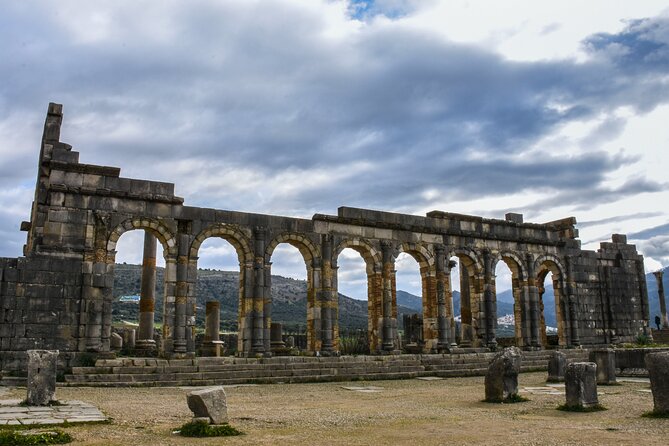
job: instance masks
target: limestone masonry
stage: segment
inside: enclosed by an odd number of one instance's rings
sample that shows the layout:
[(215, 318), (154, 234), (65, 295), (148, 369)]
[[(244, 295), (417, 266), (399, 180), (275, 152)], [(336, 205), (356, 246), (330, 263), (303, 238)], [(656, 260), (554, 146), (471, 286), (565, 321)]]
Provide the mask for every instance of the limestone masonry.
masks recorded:
[[(648, 302), (642, 257), (623, 235), (615, 235), (596, 252), (581, 250), (573, 217), (542, 224), (524, 223), (521, 214), (509, 214), (501, 220), (434, 211), (424, 217), (345, 207), (340, 207), (336, 216), (316, 214), (311, 220), (186, 206), (169, 183), (122, 178), (119, 168), (79, 163), (79, 153), (59, 140), (63, 106), (49, 104), (39, 158), (36, 189), (30, 220), (20, 226), (28, 234), (23, 258), (0, 258), (0, 357), (3, 371), (19, 370), (26, 365), (26, 351), (34, 349), (60, 350), (61, 368), (67, 368), (84, 353), (104, 357), (110, 351), (112, 290), (117, 240), (128, 230), (145, 230), (145, 260), (137, 346), (173, 359), (194, 354), (195, 288), (199, 246), (209, 237), (220, 237), (231, 243), (237, 251), (240, 266), (239, 315), (239, 356), (269, 355), (272, 305), (270, 290), (272, 253), (278, 244), (288, 243), (298, 248), (306, 263), (308, 288), (307, 333), (308, 351), (323, 356), (338, 353), (337, 292), (337, 259), (342, 250), (349, 247), (359, 252), (366, 262), (368, 281), (368, 329), (371, 352), (392, 354), (399, 353), (394, 261), (402, 251), (414, 257), (421, 267), (423, 310), (423, 352), (449, 352), (472, 348), (496, 348), (496, 317), (495, 265), (503, 260), (512, 271), (517, 347), (528, 350), (546, 347), (542, 297), (545, 277), (551, 271), (555, 290), (559, 343), (563, 347), (600, 346), (633, 341), (641, 334), (648, 335)], [(166, 266), (162, 321), (162, 340), (153, 342), (155, 263), (157, 242), (162, 245)], [(456, 337), (450, 278), (451, 258), (459, 259), (461, 274), (461, 324)]]

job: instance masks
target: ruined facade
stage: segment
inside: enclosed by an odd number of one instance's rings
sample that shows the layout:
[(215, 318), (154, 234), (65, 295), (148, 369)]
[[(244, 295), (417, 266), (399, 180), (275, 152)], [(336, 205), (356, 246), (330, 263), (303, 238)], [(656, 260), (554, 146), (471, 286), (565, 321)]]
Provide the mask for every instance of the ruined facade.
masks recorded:
[[(109, 352), (113, 276), (117, 241), (126, 231), (145, 230), (145, 274), (150, 274), (151, 255), (155, 256), (155, 240), (162, 245), (165, 262), (165, 282), (162, 344), (154, 347), (167, 356), (186, 355), (194, 351), (195, 291), (199, 247), (209, 237), (220, 237), (234, 245), (240, 264), (238, 351), (245, 356), (269, 353), (272, 304), (270, 289), (272, 252), (281, 242), (297, 246), (306, 264), (308, 288), (307, 331), (309, 351), (330, 354), (338, 352), (337, 299), (337, 259), (342, 250), (349, 247), (360, 253), (366, 264), (368, 283), (368, 311), (370, 351), (378, 353), (398, 353), (394, 260), (404, 251), (419, 262), (422, 285), (424, 352), (445, 352), (464, 347), (496, 347), (496, 316), (495, 265), (504, 261), (512, 272), (517, 346), (530, 350), (545, 347), (542, 301), (544, 278), (551, 271), (555, 292), (560, 346), (569, 347), (608, 344), (634, 340), (639, 334), (648, 332), (648, 305), (642, 258), (623, 235), (615, 235), (596, 252), (581, 250), (573, 217), (544, 224), (523, 223), (521, 214), (507, 214), (506, 221), (434, 211), (424, 217), (342, 207), (336, 216), (318, 214), (305, 219), (190, 207), (174, 194), (173, 184), (122, 178), (120, 169), (79, 163), (79, 154), (59, 140), (62, 112), (60, 104), (49, 104), (40, 153), (37, 183), (30, 221), (21, 225), (28, 234), (23, 258), (0, 258), (0, 352), (4, 369), (14, 368), (27, 348), (56, 349), (76, 357), (77, 352)], [(461, 327), (457, 334), (454, 318), (450, 269), (454, 266), (453, 258), (459, 259), (461, 274)], [(153, 298), (142, 299), (140, 336), (148, 337), (147, 324), (153, 324)], [(138, 339), (146, 348), (152, 348), (151, 339)]]

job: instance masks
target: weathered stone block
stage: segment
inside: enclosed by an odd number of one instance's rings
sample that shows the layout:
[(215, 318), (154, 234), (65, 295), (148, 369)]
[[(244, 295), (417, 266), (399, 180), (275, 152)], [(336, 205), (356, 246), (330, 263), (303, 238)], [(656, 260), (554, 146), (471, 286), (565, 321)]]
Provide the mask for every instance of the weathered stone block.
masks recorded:
[(603, 350), (592, 350), (589, 355), (589, 360), (597, 365), (597, 384), (603, 385), (616, 384), (616, 379), (615, 371), (616, 369), (616, 355), (615, 350), (609, 349)]
[(566, 404), (567, 408), (584, 408), (593, 407), (598, 405), (597, 384), (596, 374), (597, 366), (594, 362), (576, 362), (567, 364), (565, 375), (565, 382)]
[(547, 382), (564, 382), (565, 369), (567, 362), (566, 356), (563, 352), (555, 350), (552, 354), (548, 362), (548, 373)]
[(227, 402), (225, 392), (223, 386), (219, 386), (191, 392), (187, 395), (187, 401), (189, 408), (193, 413), (195, 418), (201, 418), (206, 417), (210, 420), (212, 424), (220, 424), (227, 423), (228, 419), (227, 412)]
[(28, 350), (28, 367), (27, 394), (26, 403), (30, 406), (41, 406), (46, 405), (55, 400), (57, 363), (59, 352), (46, 350)]
[(516, 347), (509, 347), (496, 354), (490, 363), (485, 378), (485, 400), (489, 402), (501, 402), (512, 397), (518, 393), (518, 375), (520, 371), (521, 359), (521, 351)]
[(112, 332), (110, 336), (110, 347), (112, 350), (117, 351), (121, 350), (123, 346), (123, 339), (118, 333)]
[(645, 358), (645, 363), (649, 373), (654, 404), (654, 413), (669, 414), (669, 352), (648, 353)]

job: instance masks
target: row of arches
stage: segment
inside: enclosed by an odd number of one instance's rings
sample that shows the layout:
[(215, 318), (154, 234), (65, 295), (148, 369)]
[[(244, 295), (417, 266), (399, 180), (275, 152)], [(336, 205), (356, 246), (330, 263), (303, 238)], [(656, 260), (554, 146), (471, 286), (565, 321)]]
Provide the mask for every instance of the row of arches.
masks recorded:
[[(163, 335), (165, 339), (174, 339), (174, 343), (167, 342), (167, 348), (187, 350), (195, 312), (197, 269), (202, 246), (208, 239), (219, 238), (230, 244), (236, 254), (239, 267), (239, 298), (238, 325), (240, 332), (239, 350), (245, 352), (269, 350), (269, 334), (272, 317), (271, 283), (273, 256), (277, 247), (286, 243), (296, 248), (305, 264), (307, 288), (307, 308), (306, 312), (307, 342), (311, 350), (338, 349), (338, 320), (339, 260), (344, 249), (357, 253), (364, 263), (367, 282), (368, 343), (370, 351), (397, 350), (397, 337), (396, 261), (403, 256), (408, 256), (417, 262), (419, 272), (424, 346), (425, 351), (439, 351), (457, 346), (468, 347), (490, 346), (496, 344), (495, 333), (497, 326), (495, 276), (496, 265), (501, 262), (510, 270), (517, 346), (539, 348), (547, 345), (541, 295), (546, 277), (551, 275), (555, 296), (559, 342), (562, 346), (573, 344), (565, 287), (567, 273), (559, 258), (550, 254), (535, 256), (508, 251), (496, 252), (408, 242), (397, 243), (372, 241), (359, 237), (342, 238), (284, 232), (270, 238), (265, 230), (251, 230), (223, 224), (212, 225), (194, 237), (179, 239), (160, 223), (147, 220), (129, 220), (110, 231), (107, 246), (107, 262), (113, 264), (116, 260), (116, 246), (123, 233), (138, 229), (146, 231), (157, 238), (163, 249), (165, 268)], [(453, 301), (452, 284), (460, 282), (460, 319), (456, 321)], [(329, 242), (317, 243), (316, 236)], [(452, 271), (458, 271), (458, 277), (452, 277)], [(188, 250), (178, 246), (188, 243)]]

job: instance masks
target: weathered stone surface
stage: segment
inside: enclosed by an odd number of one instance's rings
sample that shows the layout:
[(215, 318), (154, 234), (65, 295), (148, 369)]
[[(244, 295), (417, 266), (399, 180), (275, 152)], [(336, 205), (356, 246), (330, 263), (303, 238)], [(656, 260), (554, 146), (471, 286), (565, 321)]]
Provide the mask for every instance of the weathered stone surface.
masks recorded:
[[(174, 195), (174, 184), (123, 178), (119, 168), (79, 163), (79, 154), (59, 139), (63, 113), (60, 104), (49, 104), (38, 162), (40, 166), (31, 221), (21, 225), (28, 232), (23, 258), (0, 259), (0, 298), (3, 314), (0, 320), (0, 364), (4, 370), (20, 370), (26, 366), (12, 356), (35, 346), (67, 352), (108, 352), (110, 345), (112, 285), (117, 242), (126, 231), (141, 230), (151, 241), (142, 283), (153, 290), (150, 279), (158, 242), (165, 258), (162, 340), (151, 329), (154, 317), (153, 299), (143, 292), (136, 349), (151, 355), (155, 347), (168, 357), (195, 354), (194, 330), (199, 249), (208, 238), (223, 237), (235, 247), (240, 266), (239, 329), (236, 351), (245, 356), (265, 355), (271, 351), (271, 258), (276, 246), (286, 242), (298, 248), (308, 265), (306, 351), (327, 355), (335, 354), (338, 306), (337, 263), (339, 254), (348, 247), (360, 253), (368, 264), (368, 334), (370, 352), (398, 353), (397, 306), (395, 261), (397, 252), (410, 252), (420, 260), (424, 294), (422, 342), (426, 351), (439, 351), (461, 339), (460, 347), (495, 347), (496, 309), (493, 265), (500, 259), (525, 278), (515, 281), (517, 345), (530, 349), (546, 347), (541, 304), (541, 292), (546, 271), (552, 271), (557, 301), (561, 304), (557, 322), (559, 346), (603, 345), (634, 341), (640, 333), (648, 335), (648, 301), (642, 257), (623, 235), (615, 234), (596, 251), (581, 250), (574, 217), (541, 224), (525, 222), (520, 215), (507, 215), (506, 220), (434, 211), (422, 216), (346, 207), (339, 208), (335, 216), (318, 214), (306, 219), (184, 206), (184, 199)], [(450, 256), (459, 257), (461, 294), (461, 334), (455, 334)]]
[(516, 347), (508, 347), (497, 354), (489, 364), (487, 373), (485, 377), (485, 400), (489, 402), (501, 402), (510, 398), (518, 393), (518, 375), (520, 371), (521, 361), (521, 351)]
[(228, 419), (226, 394), (222, 385), (201, 390), (192, 391), (187, 396), (187, 401), (189, 409), (193, 412), (195, 418), (201, 418), (206, 417), (210, 420), (212, 424), (218, 424), (227, 423)]
[(592, 350), (589, 355), (589, 360), (597, 365), (597, 384), (602, 385), (616, 384), (616, 377), (615, 373), (616, 369), (616, 352), (612, 349), (603, 349), (601, 350)]
[(646, 368), (648, 369), (653, 397), (655, 413), (669, 414), (669, 352), (660, 352), (647, 354), (645, 358)]
[(597, 385), (596, 374), (597, 365), (592, 362), (576, 362), (572, 363), (568, 363), (565, 372), (565, 384), (566, 406), (572, 408), (586, 408), (598, 405)]
[(564, 378), (567, 361), (566, 355), (562, 352), (557, 350), (552, 353), (550, 358), (548, 362), (548, 373), (547, 382), (564, 382)]
[(48, 405), (50, 401), (55, 401), (57, 364), (59, 352), (46, 350), (27, 350), (28, 360), (27, 396), (26, 403), (30, 406), (39, 406)]
[(123, 340), (122, 336), (117, 333), (113, 332), (112, 332), (110, 336), (110, 348), (115, 351), (118, 351), (122, 349), (123, 345)]

